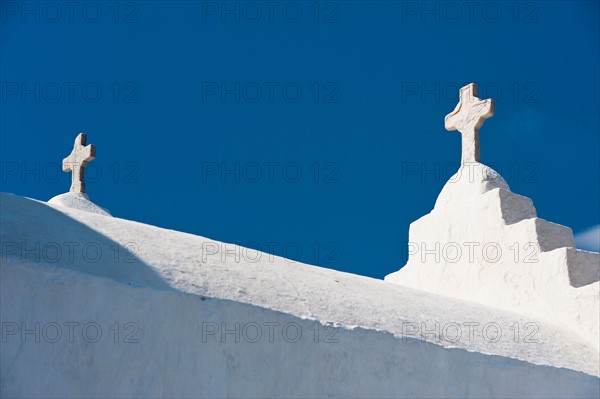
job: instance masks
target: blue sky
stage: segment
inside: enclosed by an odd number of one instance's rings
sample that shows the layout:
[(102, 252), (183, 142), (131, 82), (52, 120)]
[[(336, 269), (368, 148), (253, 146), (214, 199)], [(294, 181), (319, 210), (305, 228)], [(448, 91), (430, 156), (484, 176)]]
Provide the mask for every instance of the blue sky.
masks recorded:
[(480, 2), (344, 1), (248, 2), (151, 1), (145, 2), (1, 2), (0, 70), (2, 85), (0, 124), (1, 191), (46, 200), (69, 189), (70, 175), (59, 171), (61, 160), (70, 152), (75, 135), (83, 130), (97, 147), (97, 158), (89, 165), (87, 189), (91, 199), (120, 217), (265, 250), (313, 264), (380, 278), (405, 264), (409, 224), (430, 211), (439, 192), (460, 161), (460, 133), (444, 131), (443, 117), (457, 104), (458, 88), (471, 81), (480, 84), (480, 98), (495, 97), (496, 113), (481, 129), (482, 161), (502, 173), (514, 192), (533, 198), (539, 217), (582, 231), (599, 224), (600, 139), (599, 132), (599, 7), (596, 1)]

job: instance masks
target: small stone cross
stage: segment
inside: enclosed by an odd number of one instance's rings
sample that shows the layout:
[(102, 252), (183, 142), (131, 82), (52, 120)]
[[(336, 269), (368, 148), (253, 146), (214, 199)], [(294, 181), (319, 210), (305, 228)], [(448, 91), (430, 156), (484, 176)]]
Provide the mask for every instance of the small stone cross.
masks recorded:
[(477, 97), (478, 91), (477, 84), (471, 83), (460, 89), (460, 100), (453, 112), (452, 112), (445, 117), (445, 127), (448, 131), (459, 130), (462, 135), (462, 155), (461, 164), (476, 162), (480, 162), (480, 151), (479, 130), (486, 119), (492, 117), (494, 113), (494, 100), (490, 99), (482, 100)]
[(80, 133), (75, 140), (73, 149), (69, 156), (63, 159), (62, 164), (62, 168), (64, 172), (72, 172), (72, 183), (70, 188), (70, 192), (79, 193), (85, 193), (86, 191), (84, 179), (84, 174), (87, 163), (95, 158), (95, 144), (86, 145), (87, 137), (85, 133)]

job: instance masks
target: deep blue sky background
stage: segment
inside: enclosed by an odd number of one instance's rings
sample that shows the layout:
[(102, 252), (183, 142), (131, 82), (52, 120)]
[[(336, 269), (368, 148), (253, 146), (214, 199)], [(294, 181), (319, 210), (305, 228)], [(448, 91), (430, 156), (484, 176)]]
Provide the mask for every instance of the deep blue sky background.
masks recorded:
[[(69, 154), (76, 134), (83, 130), (97, 147), (97, 158), (89, 172), (88, 193), (94, 202), (109, 209), (115, 216), (263, 249), (269, 241), (279, 243), (274, 252), (314, 264), (380, 278), (405, 264), (409, 223), (430, 211), (440, 190), (460, 159), (460, 133), (444, 131), (443, 117), (455, 107), (459, 87), (472, 81), (480, 84), (480, 97), (496, 98), (496, 115), (482, 126), (482, 161), (500, 170), (514, 192), (533, 198), (539, 217), (582, 231), (599, 223), (600, 140), (599, 131), (599, 9), (597, 1), (479, 2), (471, 14), (466, 2), (323, 2), (278, 2), (272, 17), (265, 3), (226, 2), (233, 13), (221, 15), (222, 2), (167, 1), (78, 3), (71, 10), (61, 3), (2, 1), (0, 72), (2, 84), (0, 123), (1, 190), (44, 200), (69, 190), (70, 174), (55, 175), (63, 157)], [(205, 175), (209, 167), (233, 169), (239, 163), (240, 175)], [(221, 90), (234, 88), (240, 84), (240, 99)], [(261, 165), (262, 177), (255, 183), (256, 164)], [(293, 184), (298, 165), (303, 175)], [(254, 103), (257, 85), (263, 96)], [(298, 86), (303, 96), (294, 102)], [(258, 9), (263, 15), (252, 23)], [(270, 99), (269, 85), (276, 87)]]

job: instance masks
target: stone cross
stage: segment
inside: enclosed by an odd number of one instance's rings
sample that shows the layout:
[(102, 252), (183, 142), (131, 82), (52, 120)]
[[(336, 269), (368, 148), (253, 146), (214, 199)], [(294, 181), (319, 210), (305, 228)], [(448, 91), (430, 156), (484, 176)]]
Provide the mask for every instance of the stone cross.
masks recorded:
[(459, 130), (462, 135), (462, 155), (461, 164), (476, 162), (480, 162), (480, 153), (479, 130), (486, 119), (492, 117), (494, 113), (494, 100), (490, 99), (482, 100), (477, 97), (478, 91), (477, 84), (471, 83), (460, 89), (460, 100), (453, 112), (452, 112), (445, 117), (445, 127), (448, 131)]
[(62, 164), (62, 168), (64, 172), (72, 172), (72, 183), (70, 188), (70, 192), (79, 193), (85, 193), (86, 191), (84, 179), (84, 173), (87, 163), (95, 158), (95, 144), (86, 145), (87, 137), (85, 133), (80, 133), (75, 140), (73, 149), (69, 156), (63, 159)]

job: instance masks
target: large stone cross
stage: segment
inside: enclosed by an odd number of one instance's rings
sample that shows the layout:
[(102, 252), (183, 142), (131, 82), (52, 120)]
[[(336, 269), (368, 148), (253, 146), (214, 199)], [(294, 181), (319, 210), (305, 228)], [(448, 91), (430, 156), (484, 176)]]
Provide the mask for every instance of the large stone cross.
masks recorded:
[(87, 163), (95, 158), (95, 144), (86, 145), (87, 137), (85, 133), (80, 133), (75, 140), (73, 149), (69, 156), (63, 159), (62, 164), (62, 168), (64, 172), (72, 172), (72, 183), (70, 188), (70, 192), (81, 193), (85, 193), (86, 191), (84, 179), (84, 173)]
[(479, 130), (486, 119), (492, 117), (494, 113), (494, 100), (490, 99), (482, 100), (477, 97), (478, 88), (476, 84), (470, 83), (460, 89), (460, 100), (453, 112), (452, 112), (445, 117), (445, 127), (448, 131), (459, 130), (462, 135), (462, 156), (461, 163), (480, 162), (480, 153)]

